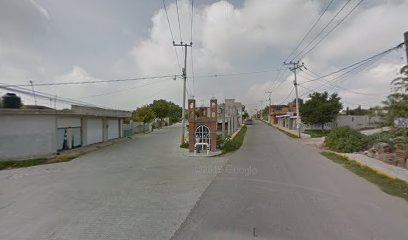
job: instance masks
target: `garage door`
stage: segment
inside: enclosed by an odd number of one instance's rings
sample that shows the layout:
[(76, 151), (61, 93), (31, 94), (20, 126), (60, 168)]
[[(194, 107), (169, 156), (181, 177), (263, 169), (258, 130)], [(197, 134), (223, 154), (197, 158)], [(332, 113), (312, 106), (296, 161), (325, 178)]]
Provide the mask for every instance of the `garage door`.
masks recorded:
[(88, 119), (87, 122), (87, 144), (91, 144), (101, 142), (103, 141), (103, 123), (102, 119)]
[(119, 120), (117, 119), (109, 119), (108, 122), (108, 139), (112, 139), (119, 138)]

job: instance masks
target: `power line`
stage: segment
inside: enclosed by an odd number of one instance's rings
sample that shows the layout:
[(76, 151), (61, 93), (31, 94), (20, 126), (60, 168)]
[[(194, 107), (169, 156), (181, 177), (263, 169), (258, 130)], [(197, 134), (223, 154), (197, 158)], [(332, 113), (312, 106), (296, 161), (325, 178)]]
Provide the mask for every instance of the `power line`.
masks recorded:
[(303, 59), (306, 55), (312, 51), (332, 32), (341, 24), (342, 24), (347, 17), (361, 4), (364, 0), (360, 0), (343, 18), (330, 30), (311, 48), (300, 56), (299, 59)]
[[(330, 87), (331, 87), (344, 90), (345, 91), (359, 95), (362, 95), (374, 97), (383, 97), (380, 95), (376, 94), (372, 94), (355, 91), (335, 84), (326, 79), (322, 78), (324, 79), (318, 80), (318, 81)], [(310, 72), (311, 72), (318, 77), (320, 77), (319, 75), (313, 72), (309, 69), (306, 70)], [(303, 73), (313, 77), (310, 73), (309, 75), (305, 70), (305, 72), (301, 72)], [(304, 75), (303, 77), (305, 78)], [(308, 79), (307, 77), (306, 79)], [(309, 80), (311, 80), (310, 78)]]
[[(360, 64), (360, 65), (355, 66), (349, 70), (345, 72), (340, 75), (335, 77), (329, 81), (325, 84), (321, 85), (321, 86), (314, 89), (314, 91), (316, 91), (323, 88), (323, 87), (327, 87), (329, 83), (333, 84), (335, 82), (339, 81), (343, 79), (343, 80), (348, 79), (345, 77), (355, 70), (363, 66), (368, 63), (372, 63), (373, 60), (368, 61), (370, 62), (365, 62)], [(322, 78), (319, 78), (315, 79), (311, 79), (314, 80), (312, 81), (317, 80)], [(302, 86), (305, 83), (309, 82), (311, 81), (309, 81), (302, 83)], [(303, 94), (302, 96), (304, 96)]]
[[(139, 102), (147, 100), (157, 96), (159, 93), (165, 90), (170, 86), (171, 82), (169, 82), (169, 83), (163, 86), (163, 88), (162, 88), (151, 95), (140, 100), (139, 99), (136, 101), (140, 101)], [(130, 106), (135, 106), (132, 104), (130, 105), (121, 105), (120, 108), (126, 108)]]
[(199, 78), (222, 77), (236, 76), (243, 75), (247, 75), (260, 74), (270, 72), (280, 71), (284, 69), (270, 69), (268, 70), (255, 71), (247, 72), (243, 72), (231, 73), (217, 74), (203, 75), (195, 76), (195, 78)]
[[(75, 81), (67, 82), (57, 82), (43, 83), (35, 84), (35, 86), (52, 86), (69, 85), (88, 84), (106, 83), (117, 82), (122, 82), (135, 81), (148, 80), (159, 79), (175, 77), (179, 76), (177, 75), (162, 75), (164, 76), (146, 77), (133, 78), (123, 79), (115, 79), (107, 80), (87, 81), (83, 81), (73, 82)], [(22, 84), (20, 85), (9, 85), (9, 87), (22, 87), (31, 86), (27, 84)]]
[(178, 23), (180, 38), (180, 42), (183, 42), (182, 38), (181, 27), (180, 19), (179, 14), (178, 1), (176, 0), (176, 7), (177, 13)]
[(194, 10), (194, 0), (191, 0), (191, 30), (190, 28), (191, 32), (191, 41), (189, 42), (193, 42), (193, 26)]
[[(363, 104), (359, 103), (359, 104), (343, 101), (345, 100), (340, 101), (343, 103), (355, 105), (359, 105), (369, 107), (371, 106), (367, 104)], [(308, 93), (310, 93), (314, 91), (314, 90), (311, 89), (303, 86), (300, 86), (303, 88), (309, 91)]]
[[(349, 75), (357, 69), (361, 68), (361, 67), (365, 66), (365, 67), (357, 72), (357, 73), (362, 71), (367, 68), (371, 65), (377, 61), (381, 59), (381, 57), (385, 56), (386, 55), (381, 55), (377, 57), (379, 58), (373, 58), (368, 61), (363, 62), (358, 65), (355, 66), (346, 72), (328, 81), (324, 84), (319, 87), (316, 88), (312, 91), (317, 91), (323, 89), (321, 88), (328, 89), (326, 88), (330, 86), (330, 84), (334, 85), (335, 82), (348, 80), (350, 78), (346, 75)], [(306, 93), (301, 96), (302, 97), (309, 93)], [(317, 79), (312, 79), (315, 80), (319, 80)], [(311, 81), (306, 81), (309, 82)]]
[[(161, 1), (163, 2), (163, 6), (165, 11), (166, 16), (169, 28), (172, 40), (172, 42), (175, 42), (173, 33), (170, 22), (166, 6), (165, 1), (166, 0)], [(179, 67), (180, 70), (181, 68), (181, 67), (178, 55), (177, 50), (178, 49), (174, 48), (176, 57), (177, 58), (177, 62)]]
[(99, 94), (86, 96), (84, 97), (79, 97), (79, 99), (83, 99), (97, 97), (110, 95), (115, 94), (121, 92), (127, 91), (140, 88), (143, 87), (152, 85), (164, 82), (170, 80), (170, 78), (168, 79), (164, 79), (160, 81), (156, 82), (148, 83), (143, 85), (139, 85), (135, 87), (128, 88), (112, 91), (107, 92)]
[[(324, 10), (323, 11), (319, 16), (314, 23), (305, 34), (299, 42), (293, 51), (287, 56), (283, 62), (285, 62), (294, 54), (314, 28), (323, 16), (327, 11), (329, 7), (330, 7), (334, 0), (331, 0)], [(280, 81), (281, 77), (283, 77), (283, 76), (287, 69), (285, 68), (284, 67), (284, 71), (279, 71), (277, 75), (276, 81), (273, 82), (275, 83), (274, 86), (272, 88), (275, 90), (279, 88), (283, 83), (285, 81)], [(283, 64), (280, 66), (282, 67), (285, 65)], [(277, 82), (279, 82), (279, 83), (276, 87)]]
[(329, 21), (321, 30), (313, 39), (313, 40), (308, 43), (296, 56), (292, 58), (292, 62), (294, 60), (301, 54), (321, 35), (324, 31), (334, 20), (344, 9), (350, 2), (352, 0), (347, 0), (347, 1), (337, 12)]
[[(193, 83), (193, 96), (195, 92), (195, 79), (194, 62), (193, 51), (193, 47), (191, 47), (191, 68)], [(191, 0), (191, 30), (190, 28), (191, 37), (190, 42), (193, 42), (193, 28), (194, 10), (194, 0)]]
[(291, 90), (289, 93), (284, 99), (284, 101), (283, 99), (281, 103), (278, 104), (280, 105), (284, 103), (291, 95), (293, 92), (295, 88), (293, 86)]
[(291, 56), (296, 52), (306, 38), (311, 32), (323, 16), (329, 8), (333, 2), (335, 0), (331, 0), (327, 6), (324, 10), (319, 16), (318, 18), (311, 27), (306, 33), (300, 41), (295, 48), (288, 56), (284, 61), (285, 63), (290, 57)]
[(26, 95), (33, 96), (35, 93), (36, 97), (37, 97), (49, 100), (52, 99), (59, 102), (71, 104), (84, 106), (101, 107), (96, 105), (87, 103), (82, 101), (63, 97), (57, 97), (57, 100), (55, 95), (50, 94), (38, 91), (33, 92), (29, 89), (24, 88), (20, 87), (13, 87), (9, 85), (1, 83), (3, 84), (1, 86), (0, 84), (0, 89), (2, 89), (19, 93)]
[(330, 73), (324, 75), (319, 77), (302, 83), (303, 84), (321, 79), (344, 71), (350, 68), (361, 65), (374, 59), (381, 56), (389, 53), (392, 51), (402, 47), (404, 45), (404, 41), (396, 46), (381, 52), (374, 55), (365, 59), (364, 59), (352, 64)]

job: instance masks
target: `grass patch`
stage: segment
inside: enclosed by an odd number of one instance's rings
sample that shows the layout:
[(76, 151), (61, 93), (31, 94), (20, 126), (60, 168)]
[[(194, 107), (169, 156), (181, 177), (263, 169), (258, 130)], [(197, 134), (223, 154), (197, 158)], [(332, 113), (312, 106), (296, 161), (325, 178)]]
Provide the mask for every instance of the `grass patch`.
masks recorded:
[(284, 130), (277, 127), (275, 127), (276, 129), (288, 136), (292, 138), (299, 138), (298, 135), (294, 134), (295, 133), (288, 132)]
[(246, 134), (247, 129), (248, 128), (244, 125), (235, 136), (234, 138), (226, 142), (225, 143), (223, 147), (222, 152), (224, 154), (226, 153), (235, 151), (239, 149), (242, 145)]
[(379, 173), (374, 170), (355, 161), (331, 152), (323, 152), (320, 154), (327, 158), (341, 165), (357, 175), (367, 180), (372, 183), (377, 185), (381, 190), (388, 194), (405, 199), (408, 203), (408, 183), (404, 181), (397, 178), (393, 178)]
[(12, 160), (4, 161), (0, 161), (0, 170), (22, 168), (40, 165), (56, 163), (61, 162), (65, 162), (70, 161), (75, 158), (79, 156), (78, 154), (70, 154), (68, 155), (63, 155), (50, 159), (38, 159), (22, 160), (16, 161)]
[(183, 142), (185, 143), (180, 144), (180, 148), (185, 148), (185, 149), (189, 148), (189, 143), (187, 142)]
[(325, 136), (329, 133), (328, 131), (318, 130), (305, 130), (304, 133), (310, 135), (311, 138), (320, 138)]

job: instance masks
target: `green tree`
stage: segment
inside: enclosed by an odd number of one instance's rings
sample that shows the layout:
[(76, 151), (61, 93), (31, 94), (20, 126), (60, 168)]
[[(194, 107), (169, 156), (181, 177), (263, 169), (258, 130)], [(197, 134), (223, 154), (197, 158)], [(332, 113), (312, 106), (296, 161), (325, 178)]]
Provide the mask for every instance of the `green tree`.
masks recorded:
[(320, 92), (315, 92), (309, 95), (310, 99), (303, 104), (300, 109), (301, 117), (302, 121), (308, 124), (320, 124), (323, 130), (324, 124), (329, 122), (333, 120), (342, 108), (342, 103), (340, 102), (341, 98), (335, 92), (329, 96), (328, 92), (318, 93)]
[(169, 118), (171, 123), (179, 122), (181, 120), (182, 112), (182, 108), (174, 103), (170, 101), (168, 101), (169, 107)]
[(242, 117), (244, 118), (242, 119), (246, 119), (249, 118), (249, 115), (247, 111), (245, 111)]
[(387, 112), (386, 119), (387, 124), (392, 125), (395, 118), (400, 117), (408, 117), (408, 93), (407, 95), (408, 89), (408, 65), (403, 67), (400, 71), (401, 75), (392, 81), (391, 84), (393, 88), (393, 93), (391, 93), (383, 103)]
[(132, 113), (132, 120), (135, 121), (139, 122), (143, 122), (144, 129), (145, 131), (145, 124), (151, 122), (156, 116), (155, 112), (152, 109), (149, 105), (145, 105), (143, 106), (138, 108), (134, 111)]
[(169, 116), (170, 108), (170, 106), (166, 100), (162, 99), (158, 100), (154, 100), (152, 104), (150, 106), (155, 113), (156, 117), (157, 117), (161, 120), (160, 122), (160, 126), (163, 126), (163, 120), (164, 118)]

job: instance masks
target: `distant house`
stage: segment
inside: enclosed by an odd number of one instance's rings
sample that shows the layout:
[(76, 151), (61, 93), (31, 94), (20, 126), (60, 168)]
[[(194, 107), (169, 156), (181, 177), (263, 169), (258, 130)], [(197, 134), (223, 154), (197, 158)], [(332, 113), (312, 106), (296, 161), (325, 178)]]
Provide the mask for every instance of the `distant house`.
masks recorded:
[(0, 160), (15, 159), (26, 159), (50, 156), (62, 150), (70, 149), (119, 138), (123, 136), (123, 120), (131, 116), (131, 112), (98, 108), (78, 106), (73, 105), (71, 109), (59, 110), (51, 109), (47, 108), (43, 109), (37, 109), (33, 107), (12, 109), (8, 108), (0, 108)]
[(297, 115), (296, 110), (296, 102), (294, 101), (292, 102), (291, 102), (286, 105), (271, 105), (270, 108), (270, 123), (273, 124), (279, 124), (285, 127), (288, 127), (292, 125), (292, 121), (293, 117)]
[(240, 102), (236, 102), (235, 99), (225, 99), (225, 103), (219, 104), (218, 106), (217, 127), (219, 131), (220, 129), (221, 131), (223, 123), (226, 132), (231, 135), (232, 134), (243, 124), (243, 116), (245, 108), (245, 106)]

